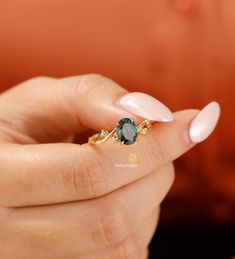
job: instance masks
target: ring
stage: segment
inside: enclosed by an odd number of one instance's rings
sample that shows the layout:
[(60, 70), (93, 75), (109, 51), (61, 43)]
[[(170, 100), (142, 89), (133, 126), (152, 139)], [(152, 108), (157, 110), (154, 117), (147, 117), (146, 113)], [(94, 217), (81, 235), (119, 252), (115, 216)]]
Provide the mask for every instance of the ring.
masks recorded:
[(127, 118), (123, 118), (117, 123), (116, 124), (116, 128), (114, 128), (110, 133), (106, 130), (102, 129), (100, 132), (95, 134), (90, 137), (89, 138), (88, 143), (98, 145), (104, 142), (110, 138), (114, 138), (116, 142), (120, 142), (121, 144), (130, 145), (135, 143), (139, 134), (145, 135), (150, 129), (151, 129), (152, 125), (150, 120), (145, 120), (137, 126), (133, 119)]

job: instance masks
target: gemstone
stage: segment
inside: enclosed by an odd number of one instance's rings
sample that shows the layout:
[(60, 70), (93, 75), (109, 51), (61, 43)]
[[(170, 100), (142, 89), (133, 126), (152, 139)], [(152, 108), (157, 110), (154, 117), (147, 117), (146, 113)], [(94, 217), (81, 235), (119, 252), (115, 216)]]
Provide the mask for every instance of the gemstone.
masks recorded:
[(128, 118), (124, 118), (120, 120), (117, 125), (117, 134), (119, 141), (126, 145), (134, 144), (137, 138), (138, 134), (138, 130), (136, 125), (134, 121)]

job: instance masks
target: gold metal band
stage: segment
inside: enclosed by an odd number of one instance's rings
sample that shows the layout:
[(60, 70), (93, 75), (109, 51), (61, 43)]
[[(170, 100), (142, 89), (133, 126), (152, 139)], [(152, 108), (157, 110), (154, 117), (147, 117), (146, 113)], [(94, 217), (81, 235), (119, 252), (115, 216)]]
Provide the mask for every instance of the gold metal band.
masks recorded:
[[(109, 131), (103, 129), (98, 133), (95, 134), (90, 137), (89, 136), (88, 143), (90, 144), (99, 145), (104, 142), (110, 138), (112, 138), (117, 142), (121, 142), (118, 137), (117, 131), (117, 127), (110, 132), (107, 132)], [(150, 120), (145, 120), (137, 126), (137, 132), (143, 135), (144, 135), (151, 129), (152, 125)]]

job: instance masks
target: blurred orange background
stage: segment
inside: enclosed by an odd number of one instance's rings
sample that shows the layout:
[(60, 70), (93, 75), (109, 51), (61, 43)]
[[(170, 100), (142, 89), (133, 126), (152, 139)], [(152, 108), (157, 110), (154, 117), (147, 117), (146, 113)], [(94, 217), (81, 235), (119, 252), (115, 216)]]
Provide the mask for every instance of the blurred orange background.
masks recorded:
[(220, 223), (229, 222), (234, 225), (235, 220), (235, 124), (234, 120), (235, 76), (235, 18), (234, 14), (235, 2), (228, 0), (157, 0), (142, 1), (138, 0), (49, 0), (32, 1), (28, 0), (0, 1), (0, 90), (2, 91), (22, 81), (35, 76), (43, 75), (59, 77), (89, 73), (98, 73), (111, 78), (131, 91), (141, 91), (151, 94), (169, 106), (173, 111), (188, 108), (201, 108), (213, 99), (221, 103), (222, 111), (221, 120), (214, 134), (204, 143), (198, 146), (176, 162), (177, 175), (175, 184), (164, 205), (162, 220), (169, 221), (182, 219), (192, 224), (196, 221)]

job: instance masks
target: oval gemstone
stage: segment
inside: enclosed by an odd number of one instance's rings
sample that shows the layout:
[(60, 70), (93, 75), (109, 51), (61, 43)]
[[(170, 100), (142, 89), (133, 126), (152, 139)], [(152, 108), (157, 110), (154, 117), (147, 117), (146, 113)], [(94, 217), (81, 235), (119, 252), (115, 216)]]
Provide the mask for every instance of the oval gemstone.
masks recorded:
[(118, 138), (123, 144), (127, 145), (134, 144), (137, 138), (138, 134), (137, 126), (136, 125), (134, 121), (128, 118), (124, 118), (120, 120), (117, 125), (117, 132)]

